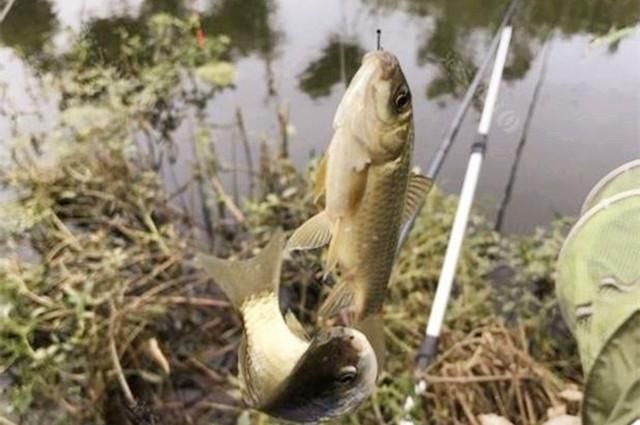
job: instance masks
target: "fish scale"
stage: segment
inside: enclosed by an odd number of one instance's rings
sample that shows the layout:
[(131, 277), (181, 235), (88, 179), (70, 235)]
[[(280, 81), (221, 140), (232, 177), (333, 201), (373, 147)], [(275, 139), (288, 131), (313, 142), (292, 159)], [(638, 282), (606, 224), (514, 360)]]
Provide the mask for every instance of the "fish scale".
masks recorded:
[[(309, 343), (298, 338), (287, 329), (285, 322), (281, 320), (277, 297), (275, 293), (269, 293), (259, 297), (255, 297), (245, 303), (242, 309), (243, 317), (243, 327), (245, 334), (245, 351), (241, 354), (242, 368), (251, 377), (247, 381), (249, 385), (246, 392), (252, 403), (259, 403), (260, 395), (272, 393), (279, 382), (283, 381), (290, 373), (297, 360), (308, 347)], [(280, 349), (287, 346), (287, 350)]]
[[(393, 265), (401, 221), (412, 150), (410, 145), (397, 160), (383, 165), (370, 167), (367, 188), (358, 209), (352, 218), (345, 220), (345, 227), (351, 230), (352, 237), (345, 238), (342, 255), (345, 260), (340, 266), (344, 274), (349, 276), (362, 294), (361, 299), (362, 305), (359, 309), (361, 319), (368, 315), (380, 312), (386, 295), (386, 289)], [(355, 257), (349, 253), (359, 252)]]

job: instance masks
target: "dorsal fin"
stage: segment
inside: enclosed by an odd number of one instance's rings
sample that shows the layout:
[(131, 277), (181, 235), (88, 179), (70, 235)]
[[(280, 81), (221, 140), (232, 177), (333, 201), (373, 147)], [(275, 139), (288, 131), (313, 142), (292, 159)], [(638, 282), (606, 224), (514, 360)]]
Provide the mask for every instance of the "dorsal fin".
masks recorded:
[(284, 234), (280, 228), (275, 233), (266, 247), (256, 256), (247, 260), (225, 260), (209, 255), (200, 253), (196, 255), (195, 261), (197, 266), (203, 268), (222, 290), (233, 305), (238, 309), (250, 296), (264, 292), (277, 292), (279, 284), (284, 240)]
[(405, 223), (411, 219), (414, 214), (415, 214), (433, 185), (433, 180), (420, 174), (410, 174), (405, 196), (405, 200), (402, 219), (402, 223)]

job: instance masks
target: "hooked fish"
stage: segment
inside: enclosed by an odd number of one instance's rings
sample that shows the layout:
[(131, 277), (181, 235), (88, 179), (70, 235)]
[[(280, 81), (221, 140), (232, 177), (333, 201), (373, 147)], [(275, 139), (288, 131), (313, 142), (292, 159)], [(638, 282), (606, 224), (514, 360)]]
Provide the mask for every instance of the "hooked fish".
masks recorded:
[(414, 139), (413, 113), (410, 90), (397, 58), (387, 51), (372, 51), (364, 56), (362, 64), (349, 85), (337, 109), (334, 119), (334, 134), (318, 171), (315, 190), (317, 198), (325, 197), (325, 209), (299, 227), (288, 240), (287, 249), (294, 250), (317, 248), (329, 244), (325, 268), (328, 274), (337, 264), (342, 280), (332, 291), (320, 310), (320, 316), (329, 317), (348, 307), (353, 307), (358, 327), (364, 332), (376, 351), (380, 368), (384, 359), (384, 338), (382, 318), (382, 309), (387, 287), (395, 257), (401, 226), (411, 218), (432, 185), (432, 181), (424, 176), (410, 172)]
[(248, 406), (282, 420), (308, 424), (337, 417), (351, 411), (370, 395), (375, 385), (377, 366), (375, 354), (366, 337), (357, 329), (342, 327), (333, 327), (322, 329), (310, 340), (303, 334), (303, 328), (293, 315), (283, 316), (279, 307), (278, 294), (284, 239), (283, 232), (279, 230), (264, 249), (256, 257), (241, 261), (230, 261), (203, 254), (197, 255), (196, 261), (221, 288), (241, 317), (243, 328), (243, 333), (238, 356), (239, 377), (244, 387), (244, 399)]

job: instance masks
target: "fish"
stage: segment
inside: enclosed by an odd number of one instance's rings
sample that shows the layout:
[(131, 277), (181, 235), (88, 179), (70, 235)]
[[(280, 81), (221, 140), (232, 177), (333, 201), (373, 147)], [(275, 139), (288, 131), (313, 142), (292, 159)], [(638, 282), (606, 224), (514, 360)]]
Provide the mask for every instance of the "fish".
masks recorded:
[(305, 335), (303, 328), (292, 313), (283, 316), (279, 306), (278, 293), (285, 238), (282, 230), (277, 230), (265, 248), (255, 257), (240, 261), (225, 260), (199, 252), (194, 261), (223, 291), (241, 318), (243, 331), (239, 348), (238, 359), (239, 378), (243, 385), (243, 399), (247, 406), (281, 420), (294, 423), (313, 424), (341, 416), (352, 411), (370, 395), (375, 387), (377, 368), (375, 352), (362, 332), (352, 328), (339, 326), (321, 328), (310, 338)]
[(378, 50), (367, 53), (344, 95), (336, 111), (333, 124), (334, 134), (318, 168), (314, 190), (316, 201), (324, 200), (324, 209), (297, 228), (287, 242), (286, 251), (313, 249), (328, 245), (325, 267), (326, 275), (337, 267), (340, 272), (340, 281), (332, 290), (319, 311), (320, 317), (330, 317), (342, 310), (351, 308), (354, 312), (356, 327), (363, 331), (376, 350), (379, 368), (383, 364), (385, 355), (383, 321), (383, 304), (396, 253), (401, 226), (409, 221), (416, 212), (432, 186), (432, 180), (411, 170), (414, 135), (413, 111), (410, 90), (397, 58), (391, 52)]

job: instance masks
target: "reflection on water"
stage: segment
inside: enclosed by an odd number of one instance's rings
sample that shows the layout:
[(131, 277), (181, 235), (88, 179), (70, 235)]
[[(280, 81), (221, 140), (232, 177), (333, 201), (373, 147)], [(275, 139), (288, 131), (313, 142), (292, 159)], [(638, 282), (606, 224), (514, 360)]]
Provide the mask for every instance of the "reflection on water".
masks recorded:
[(37, 62), (44, 54), (45, 46), (53, 34), (58, 28), (58, 23), (51, 3), (47, 0), (23, 0), (16, 1), (0, 26), (0, 42), (4, 45), (12, 48), (24, 58), (33, 62)]
[[(534, 56), (533, 50), (542, 38), (546, 37), (549, 31), (556, 29), (566, 35), (581, 33), (606, 33), (613, 25), (619, 28), (637, 23), (640, 18), (640, 0), (597, 0), (573, 1), (537, 0), (525, 4), (517, 18), (517, 31), (514, 37), (510, 57), (504, 72), (504, 79), (520, 79), (528, 72)], [(480, 59), (477, 54), (478, 44), (473, 40), (478, 36), (477, 31), (492, 31), (497, 25), (507, 3), (503, 0), (485, 0), (480, 2), (465, 0), (362, 0), (376, 8), (401, 9), (412, 15), (425, 18), (433, 17), (435, 21), (435, 29), (427, 34), (417, 53), (417, 60), (419, 64), (447, 62), (452, 52), (456, 53), (458, 61), (473, 72)], [(433, 79), (426, 92), (428, 98), (436, 98), (445, 94), (457, 94), (464, 91), (464, 87), (459, 87), (460, 79), (451, 78), (451, 74), (445, 70)], [(611, 48), (615, 50), (615, 43)]]
[(201, 21), (205, 31), (217, 34), (225, 34), (231, 37), (234, 51), (244, 56), (255, 52), (264, 57), (268, 57), (274, 54), (282, 35), (275, 27), (274, 16), (277, 10), (277, 3), (272, 0), (223, 0), (215, 3), (211, 10), (202, 14)]
[[(275, 114), (265, 106), (265, 96), (290, 103), (293, 123), (298, 130), (291, 147), (293, 157), (302, 162), (310, 150), (322, 151), (330, 137), (332, 116), (344, 86), (354, 73), (364, 52), (374, 46), (374, 28), (383, 28), (383, 45), (398, 55), (414, 93), (417, 131), (416, 160), (424, 168), (480, 61), (507, 4), (507, 0), (313, 0), (214, 0), (186, 2), (182, 0), (122, 0), (105, 4), (100, 0), (17, 0), (0, 29), (0, 45), (8, 48), (2, 54), (18, 55), (36, 72), (54, 63), (61, 52), (47, 47), (66, 26), (83, 29), (87, 41), (95, 46), (96, 60), (119, 62), (124, 54), (120, 40), (122, 30), (144, 37), (142, 23), (157, 11), (185, 17), (197, 11), (206, 34), (228, 34), (232, 41), (231, 55), (239, 71), (236, 91), (219, 95), (209, 106), (208, 112), (216, 121), (231, 121), (236, 107), (242, 107), (253, 142), (278, 132)], [(640, 0), (540, 0), (524, 2), (516, 21), (516, 31), (505, 74), (506, 86), (501, 95), (501, 109), (518, 118), (526, 112), (537, 70), (541, 45), (550, 34), (554, 46), (549, 65), (549, 80), (541, 96), (541, 105), (532, 124), (528, 147), (523, 154), (521, 183), (515, 185), (513, 211), (507, 214), (506, 230), (523, 231), (548, 221), (555, 213), (574, 214), (589, 185), (607, 170), (632, 155), (639, 156), (640, 78), (636, 70), (640, 46), (639, 32), (598, 49), (588, 45), (593, 37), (640, 21)], [(480, 189), (480, 200), (489, 210), (500, 196), (513, 156), (513, 150), (520, 128), (517, 123), (506, 128), (495, 126), (487, 168)], [(462, 128), (461, 139), (451, 153), (441, 179), (445, 189), (458, 190), (477, 113), (474, 112)], [(0, 81), (10, 78), (7, 69), (0, 71)], [(81, 10), (77, 17), (69, 19), (69, 10)]]
[[(433, 19), (433, 30), (423, 31), (423, 40), (416, 53), (417, 65), (435, 64), (440, 65), (451, 60), (451, 55), (472, 74), (481, 58), (482, 43), (478, 43), (478, 37), (489, 37), (499, 21), (506, 5), (505, 0), (487, 0), (480, 2), (469, 0), (360, 0), (371, 11), (381, 12), (401, 10), (425, 23)], [(513, 48), (505, 72), (505, 79), (520, 79), (527, 73), (541, 39), (554, 29), (566, 36), (579, 33), (604, 34), (612, 28), (620, 28), (637, 23), (640, 18), (640, 0), (588, 0), (574, 1), (538, 0), (526, 3), (519, 14)], [(283, 39), (276, 20), (278, 4), (275, 0), (218, 0), (200, 14), (202, 25), (207, 33), (229, 35), (233, 41), (233, 51), (242, 57), (255, 53), (265, 57), (273, 57)], [(20, 0), (12, 9), (0, 29), (0, 41), (18, 52), (25, 58), (34, 60), (44, 57), (46, 44), (60, 28), (54, 8), (64, 8), (65, 4), (60, 0), (52, 4), (52, 0)], [(145, 0), (134, 17), (118, 15), (84, 21), (84, 31), (89, 41), (100, 47), (105, 60), (120, 58), (119, 43), (121, 30), (138, 35), (143, 27), (142, 22), (154, 13), (163, 12), (182, 17), (192, 12), (183, 0)], [(365, 49), (352, 40), (342, 40), (339, 35), (331, 34), (325, 47), (300, 76), (300, 89), (314, 97), (326, 96), (331, 87), (341, 79), (341, 72), (346, 71), (347, 80), (352, 76)], [(429, 99), (448, 94), (458, 94), (465, 87), (459, 87), (460, 78), (453, 78), (444, 66), (441, 74), (434, 77), (426, 92)], [(621, 40), (618, 40), (607, 47), (614, 54)], [(131, 10), (123, 0), (124, 6), (116, 10)]]
[(329, 39), (327, 44), (322, 50), (318, 58), (310, 62), (299, 78), (299, 88), (313, 98), (327, 96), (331, 93), (333, 86), (337, 83), (342, 82), (346, 88), (347, 82), (351, 80), (360, 65), (361, 59), (365, 52), (365, 49), (353, 41), (342, 41), (338, 35), (332, 34)]

